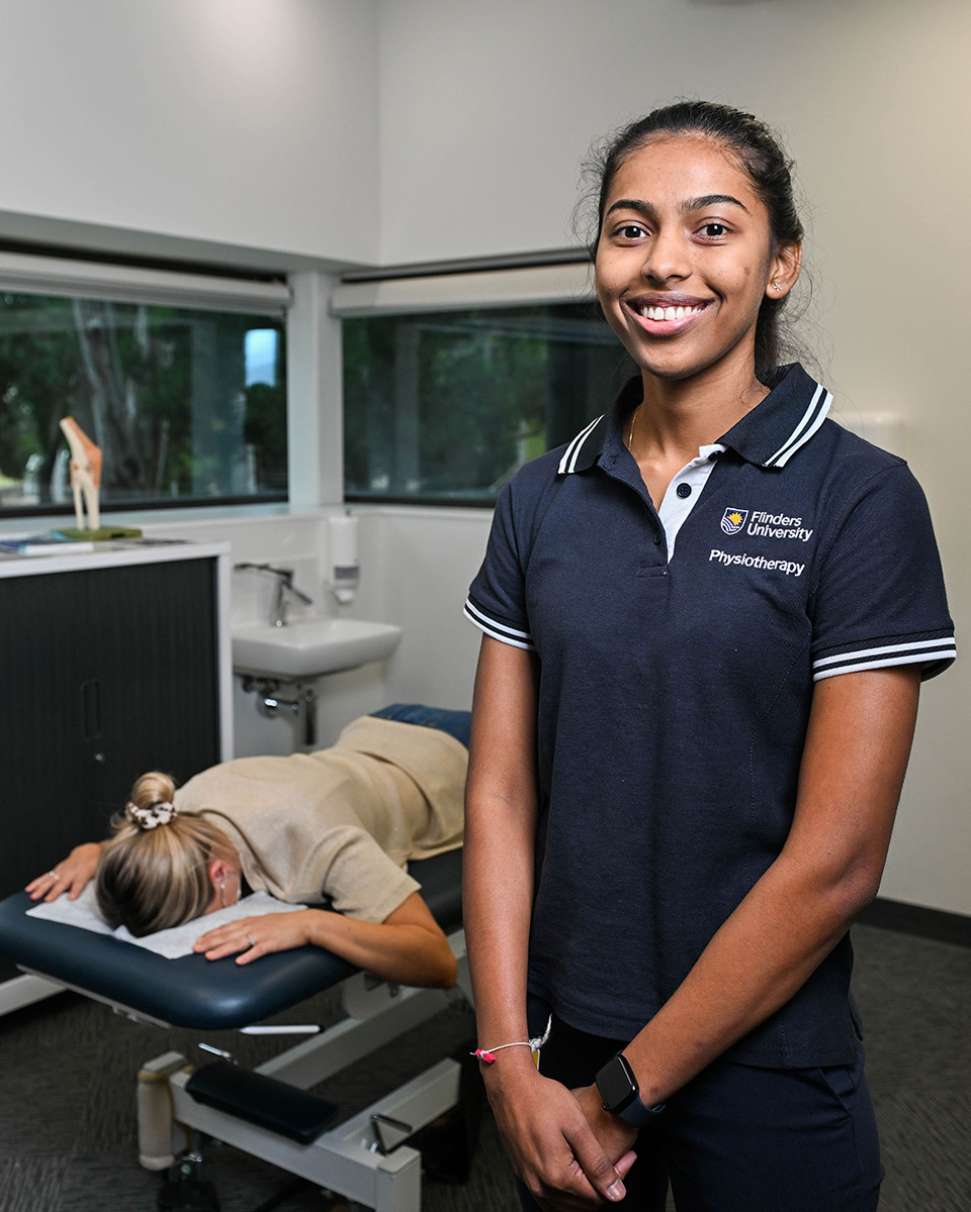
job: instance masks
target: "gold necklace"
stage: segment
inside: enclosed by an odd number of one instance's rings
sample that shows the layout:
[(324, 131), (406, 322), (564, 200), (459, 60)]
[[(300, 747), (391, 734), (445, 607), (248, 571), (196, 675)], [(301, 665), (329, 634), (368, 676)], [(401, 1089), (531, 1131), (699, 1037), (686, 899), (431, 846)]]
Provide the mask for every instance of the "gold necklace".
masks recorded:
[(639, 410), (639, 406), (637, 406), (633, 413), (629, 432), (627, 446), (633, 457), (633, 449), (632, 444), (635, 421)]

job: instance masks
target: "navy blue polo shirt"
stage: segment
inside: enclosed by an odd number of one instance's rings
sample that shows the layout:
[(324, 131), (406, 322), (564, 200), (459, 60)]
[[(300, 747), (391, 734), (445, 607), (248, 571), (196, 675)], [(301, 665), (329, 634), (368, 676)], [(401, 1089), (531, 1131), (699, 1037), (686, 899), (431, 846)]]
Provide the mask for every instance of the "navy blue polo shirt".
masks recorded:
[[(713, 935), (781, 852), (791, 825), (814, 682), (858, 670), (917, 663), (925, 680), (944, 670), (956, 655), (941, 566), (925, 496), (905, 461), (863, 440), (828, 417), (831, 395), (796, 364), (780, 369), (768, 396), (673, 478), (658, 513), (624, 442), (625, 425), (643, 393), (639, 375), (623, 387), (612, 408), (565, 444), (524, 465), (499, 493), (484, 562), (470, 588), (465, 613), (487, 636), (537, 653), (539, 669), (537, 717), (538, 817), (534, 895), (529, 944), (528, 991), (579, 1030), (617, 1039), (632, 1039), (677, 989)], [(794, 1067), (851, 1062), (861, 1028), (849, 991), (853, 949), (848, 932), (792, 999), (724, 1054), (748, 1063)]]

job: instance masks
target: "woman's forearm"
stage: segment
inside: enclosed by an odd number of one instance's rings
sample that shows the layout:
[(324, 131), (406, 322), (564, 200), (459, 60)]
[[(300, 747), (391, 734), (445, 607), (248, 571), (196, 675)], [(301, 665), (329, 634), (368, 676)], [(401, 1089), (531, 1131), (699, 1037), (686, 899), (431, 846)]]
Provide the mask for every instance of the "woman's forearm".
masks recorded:
[(352, 918), (327, 910), (308, 910), (312, 913), (311, 938), (313, 943), (345, 959), (356, 966), (389, 982), (420, 987), (450, 987), (455, 984), (457, 969), (455, 958), (444, 936), (437, 936), (420, 926), (405, 924), (374, 923)]
[[(524, 802), (512, 802), (496, 795), (470, 793), (467, 804), (463, 864), (463, 912), (469, 965), (474, 994), (478, 1038), (482, 1045), (526, 1038), (526, 985), (528, 942), (533, 890), (533, 865), (535, 818), (532, 792), (523, 795)], [(526, 1049), (510, 1049), (510, 1053), (527, 1055)]]
[[(534, 886), (534, 856), (538, 812), (535, 729), (538, 664), (533, 654), (484, 635), (475, 679), (469, 769), (466, 791), (463, 867), (463, 917), (479, 1044), (484, 1047), (527, 1038), (526, 994), (529, 936)], [(485, 1067), (493, 1072), (514, 1073), (532, 1065), (528, 1049), (516, 1047), (500, 1051), (501, 1063)]]
[(829, 881), (807, 868), (781, 857), (770, 867), (715, 934), (677, 990), (623, 1051), (634, 1068), (644, 1101), (652, 1103), (665, 1100), (747, 1032), (757, 1026), (792, 997), (841, 938), (868, 897), (853, 883)]
[(822, 681), (816, 690), (801, 764), (797, 804), (785, 848), (717, 931), (671, 998), (624, 1050), (653, 1101), (662, 1100), (790, 999), (839, 941), (861, 908), (877, 894), (913, 736), (919, 692), (919, 670), (909, 667), (861, 672)]

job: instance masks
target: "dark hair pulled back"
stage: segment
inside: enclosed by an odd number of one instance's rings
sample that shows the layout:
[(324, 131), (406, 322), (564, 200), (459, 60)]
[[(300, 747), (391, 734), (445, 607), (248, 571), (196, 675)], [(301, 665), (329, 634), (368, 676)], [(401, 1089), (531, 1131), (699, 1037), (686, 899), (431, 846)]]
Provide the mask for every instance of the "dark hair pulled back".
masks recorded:
[[(766, 124), (753, 115), (723, 104), (689, 99), (662, 107), (627, 125), (606, 141), (586, 167), (599, 183), (596, 232), (588, 247), (591, 258), (595, 258), (603, 221), (604, 207), (614, 176), (627, 157), (655, 137), (669, 135), (703, 135), (717, 140), (736, 153), (748, 174), (755, 190), (767, 209), (774, 252), (783, 244), (802, 242), (804, 231), (795, 203), (791, 171), (794, 162), (787, 158), (779, 141)], [(788, 299), (788, 295), (781, 299), (764, 298), (760, 308), (755, 335), (755, 373), (763, 383), (771, 379), (779, 365), (781, 342), (779, 330), (780, 314)]]

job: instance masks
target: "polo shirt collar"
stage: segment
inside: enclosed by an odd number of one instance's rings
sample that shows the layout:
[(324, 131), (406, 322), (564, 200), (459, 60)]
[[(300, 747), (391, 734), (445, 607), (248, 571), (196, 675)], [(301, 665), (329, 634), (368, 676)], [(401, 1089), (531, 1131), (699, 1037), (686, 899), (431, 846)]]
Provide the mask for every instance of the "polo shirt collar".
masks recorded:
[[(782, 469), (795, 452), (813, 437), (824, 421), (832, 403), (832, 395), (796, 362), (779, 368), (770, 386), (770, 393), (714, 443), (731, 448), (748, 461), (763, 468)], [(610, 411), (590, 422), (567, 446), (558, 466), (558, 473), (565, 474), (587, 470), (596, 464), (604, 450), (616, 452), (624, 447), (623, 427), (632, 410), (642, 399), (641, 375), (634, 375), (621, 389)]]

